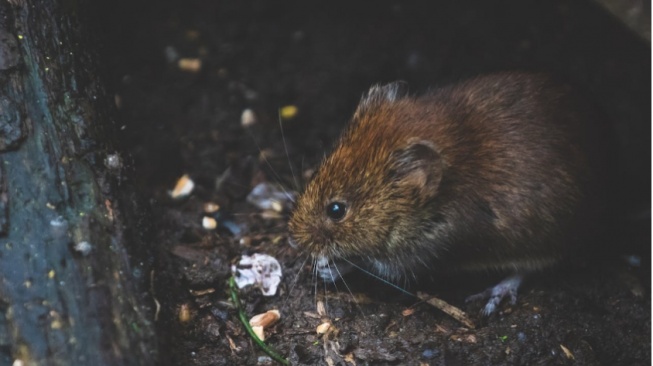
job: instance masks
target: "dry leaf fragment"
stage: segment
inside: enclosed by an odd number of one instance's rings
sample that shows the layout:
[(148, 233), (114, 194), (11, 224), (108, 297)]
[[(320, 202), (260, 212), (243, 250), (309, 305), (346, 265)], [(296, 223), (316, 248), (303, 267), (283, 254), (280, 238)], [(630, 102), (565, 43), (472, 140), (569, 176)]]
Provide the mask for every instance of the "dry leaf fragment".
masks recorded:
[(568, 359), (574, 360), (575, 358), (573, 354), (568, 348), (561, 344), (560, 345), (560, 346), (563, 351), (565, 355)]

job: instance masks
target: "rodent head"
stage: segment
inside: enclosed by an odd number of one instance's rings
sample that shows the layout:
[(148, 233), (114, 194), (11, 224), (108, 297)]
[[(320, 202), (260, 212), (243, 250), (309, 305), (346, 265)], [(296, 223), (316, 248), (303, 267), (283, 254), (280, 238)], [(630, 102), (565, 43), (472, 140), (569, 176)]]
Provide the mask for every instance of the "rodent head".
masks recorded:
[(434, 143), (421, 137), (419, 119), (421, 115), (413, 99), (400, 96), (397, 83), (382, 87), (373, 87), (361, 102), (350, 124), (332, 153), (323, 163), (298, 200), (288, 227), (295, 242), (315, 256), (330, 258), (371, 258), (385, 260), (415, 252), (408, 242), (427, 225), (428, 218), (425, 206), (436, 196), (443, 172), (442, 159)]

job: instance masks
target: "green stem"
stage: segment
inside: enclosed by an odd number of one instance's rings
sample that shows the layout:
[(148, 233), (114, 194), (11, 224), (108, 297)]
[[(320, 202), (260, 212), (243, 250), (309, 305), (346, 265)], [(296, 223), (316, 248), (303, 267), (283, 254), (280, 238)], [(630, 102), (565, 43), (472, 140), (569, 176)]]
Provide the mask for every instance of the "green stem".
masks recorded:
[(249, 335), (261, 349), (273, 359), (278, 362), (284, 365), (290, 365), (289, 361), (277, 353), (276, 351), (269, 347), (261, 340), (257, 336), (250, 325), (244, 310), (239, 299), (237, 286), (236, 286), (234, 277), (232, 276), (229, 281), (231, 296), (232, 300), (238, 311), (238, 315), (241, 322), (244, 326), (246, 330)]

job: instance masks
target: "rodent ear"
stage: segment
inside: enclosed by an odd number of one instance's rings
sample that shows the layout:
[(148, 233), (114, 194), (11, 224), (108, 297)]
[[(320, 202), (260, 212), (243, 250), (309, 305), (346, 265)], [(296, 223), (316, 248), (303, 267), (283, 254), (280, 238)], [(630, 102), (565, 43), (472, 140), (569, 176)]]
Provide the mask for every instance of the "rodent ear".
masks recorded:
[(393, 102), (398, 100), (408, 95), (408, 84), (404, 81), (396, 81), (385, 85), (377, 84), (371, 87), (363, 97), (359, 105), (359, 110), (382, 103)]
[(433, 197), (437, 192), (442, 178), (443, 170), (443, 166), (441, 157), (435, 146), (432, 142), (424, 140), (409, 142), (407, 146), (396, 151), (391, 156), (391, 171), (392, 177), (396, 184), (400, 186), (411, 187), (417, 189), (424, 197)]

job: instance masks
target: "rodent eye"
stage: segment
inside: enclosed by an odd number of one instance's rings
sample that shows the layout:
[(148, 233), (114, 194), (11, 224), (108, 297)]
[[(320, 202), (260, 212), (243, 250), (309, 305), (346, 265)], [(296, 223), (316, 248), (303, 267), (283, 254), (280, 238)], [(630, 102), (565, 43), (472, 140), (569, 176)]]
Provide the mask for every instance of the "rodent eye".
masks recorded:
[(334, 221), (338, 221), (342, 219), (345, 215), (347, 208), (347, 207), (344, 203), (340, 202), (332, 202), (327, 205), (326, 212), (327, 216)]

